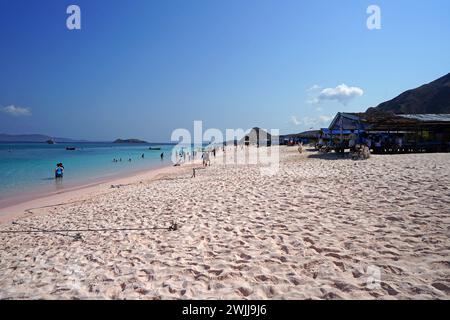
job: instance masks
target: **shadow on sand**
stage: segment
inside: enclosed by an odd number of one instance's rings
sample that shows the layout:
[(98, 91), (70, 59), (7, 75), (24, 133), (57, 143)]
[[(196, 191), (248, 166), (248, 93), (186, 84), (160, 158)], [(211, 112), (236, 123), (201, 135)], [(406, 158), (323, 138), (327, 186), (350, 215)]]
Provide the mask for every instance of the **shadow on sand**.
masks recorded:
[(318, 152), (307, 156), (309, 157), (307, 158), (316, 159), (331, 160), (335, 160), (350, 159), (350, 154), (347, 152), (343, 154), (341, 153), (337, 153), (333, 152), (325, 153)]

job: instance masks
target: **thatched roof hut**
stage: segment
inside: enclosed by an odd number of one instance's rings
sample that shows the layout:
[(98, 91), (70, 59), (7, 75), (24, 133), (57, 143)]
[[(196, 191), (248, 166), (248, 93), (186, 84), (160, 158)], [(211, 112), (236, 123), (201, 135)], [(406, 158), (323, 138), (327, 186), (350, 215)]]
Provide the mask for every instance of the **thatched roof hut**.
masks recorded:
[(254, 127), (247, 133), (241, 141), (246, 145), (268, 146), (270, 146), (272, 142), (272, 136), (266, 130), (256, 127)]

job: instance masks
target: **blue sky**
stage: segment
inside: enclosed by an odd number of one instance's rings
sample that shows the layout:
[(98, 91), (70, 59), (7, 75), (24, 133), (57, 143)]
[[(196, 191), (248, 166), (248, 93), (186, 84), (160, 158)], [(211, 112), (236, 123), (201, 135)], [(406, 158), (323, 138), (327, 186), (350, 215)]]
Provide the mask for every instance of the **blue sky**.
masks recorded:
[[(450, 72), (450, 18), (450, 0), (420, 1), (391, 0), (299, 1), (231, 0), (137, 1), (88, 0), (56, 1), (0, 0), (0, 133), (41, 133), (57, 136), (96, 140), (134, 137), (154, 141), (169, 141), (172, 130), (179, 128), (192, 129), (194, 120), (203, 120), (205, 128), (249, 128), (255, 126), (280, 129), (283, 134), (328, 125), (329, 118), (339, 111), (361, 111), (391, 98), (406, 90), (431, 81)], [(71, 3), (81, 7), (81, 30), (70, 31), (66, 27), (66, 9)], [(366, 27), (367, 7), (376, 3), (381, 9), (381, 30), (370, 30)]]

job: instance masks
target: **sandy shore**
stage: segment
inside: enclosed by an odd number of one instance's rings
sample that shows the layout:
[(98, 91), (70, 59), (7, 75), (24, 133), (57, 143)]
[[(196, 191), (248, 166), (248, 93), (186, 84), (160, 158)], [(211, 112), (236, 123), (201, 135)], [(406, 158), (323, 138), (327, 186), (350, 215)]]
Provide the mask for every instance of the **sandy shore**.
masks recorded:
[[(17, 218), (35, 213), (39, 209), (43, 207), (65, 204), (65, 203), (81, 201), (88, 197), (99, 196), (105, 193), (110, 193), (112, 186), (119, 187), (126, 185), (140, 183), (144, 181), (148, 182), (159, 178), (167, 174), (183, 172), (190, 169), (195, 163), (185, 164), (183, 168), (179, 167), (167, 166), (133, 173), (126, 175), (122, 175), (118, 177), (105, 179), (98, 182), (67, 188), (63, 190), (41, 194), (37, 193), (35, 196), (31, 195), (27, 195), (24, 199), (24, 201), (20, 201), (20, 198), (15, 198), (10, 201), (12, 204), (8, 206), (8, 201), (0, 202), (0, 224), (12, 221)], [(39, 210), (41, 213), (45, 213), (45, 210)]]
[[(192, 167), (171, 168), (122, 180), (112, 189), (110, 183), (80, 190), (75, 194), (56, 195), (64, 198), (39, 199), (10, 210), (8, 221), (14, 220), (22, 225), (14, 225), (9, 222), (0, 225), (0, 231), (27, 229), (31, 227), (50, 229), (81, 229), (169, 227), (174, 220), (179, 228), (175, 230), (81, 232), (82, 240), (72, 239), (73, 233), (48, 234), (40, 233), (0, 233), (0, 298), (97, 299), (305, 299), (374, 299), (450, 299), (450, 154), (422, 154), (373, 156), (368, 160), (359, 162), (306, 152), (300, 155), (295, 148), (281, 148), (279, 172), (273, 176), (263, 176), (258, 165), (224, 166), (218, 156), (209, 168), (199, 171), (196, 178), (191, 178)], [(34, 210), (23, 216), (23, 209), (54, 205), (63, 204)]]

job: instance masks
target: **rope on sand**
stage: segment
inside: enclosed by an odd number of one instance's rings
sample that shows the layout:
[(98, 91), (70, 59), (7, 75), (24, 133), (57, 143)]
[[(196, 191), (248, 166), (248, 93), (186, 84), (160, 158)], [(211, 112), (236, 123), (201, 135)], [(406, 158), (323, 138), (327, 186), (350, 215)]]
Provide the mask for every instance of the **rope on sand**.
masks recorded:
[[(81, 233), (86, 232), (111, 232), (134, 231), (146, 231), (161, 230), (174, 231), (178, 230), (178, 226), (176, 222), (172, 222), (169, 227), (159, 227), (137, 228), (104, 228), (94, 229), (90, 228), (82, 229), (63, 229), (47, 230), (34, 227), (30, 226), (25, 226), (16, 222), (12, 222), (12, 224), (33, 229), (34, 230), (0, 230), (0, 233), (8, 233), (13, 234), (24, 233), (28, 234), (37, 233), (50, 233), (57, 234), (63, 236), (67, 236), (73, 238), (75, 241), (83, 239)], [(76, 233), (74, 236), (67, 233), (69, 233)], [(65, 232), (68, 234), (64, 234), (61, 232)]]
[(38, 207), (26, 209), (25, 208), (24, 212), (30, 214), (35, 214), (31, 211), (34, 210), (36, 210), (46, 208), (56, 207), (66, 205), (78, 203), (83, 202), (85, 202), (85, 200), (77, 200), (79, 201), (75, 201), (69, 202), (61, 203), (50, 205), (49, 205)]
[[(34, 229), (35, 230), (24, 231), (20, 230), (16, 231), (0, 231), (0, 233), (40, 233), (44, 232), (47, 233), (51, 233), (47, 230), (31, 226), (25, 226), (32, 229)], [(73, 236), (68, 234), (63, 234), (56, 230), (54, 233), (63, 236), (67, 236), (72, 238), (76, 241), (78, 240), (82, 240), (80, 233)], [(16, 222), (12, 222), (13, 225), (23, 226), (23, 225)]]
[[(90, 200), (92, 200), (91, 197), (85, 199), (68, 202), (65, 202), (37, 207), (25, 209), (24, 212), (28, 214), (34, 214), (33, 210), (56, 207), (62, 206), (79, 203), (84, 203)], [(101, 196), (110, 194), (110, 192), (104, 192), (106, 193), (101, 193), (95, 196)]]
[[(81, 233), (86, 232), (105, 232), (110, 231), (110, 232), (133, 231), (148, 231), (161, 230), (174, 231), (178, 230), (178, 226), (176, 222), (172, 222), (169, 227), (159, 227), (137, 228), (106, 228), (94, 229), (90, 228), (82, 229), (64, 229), (48, 230), (35, 227), (31, 226), (24, 225), (17, 222), (12, 222), (13, 225), (18, 225), (27, 228), (27, 227), (34, 230), (0, 230), (0, 234), (13, 234), (24, 233), (28, 234), (39, 233), (47, 233), (70, 237), (74, 239), (74, 241), (83, 240)], [(87, 199), (79, 200), (70, 202), (66, 202), (55, 204), (32, 208), (26, 209), (23, 211), (28, 214), (34, 214), (33, 210), (56, 207), (85, 202), (88, 200)], [(131, 184), (127, 184), (125, 185), (116, 185), (118, 186), (111, 185), (112, 188), (119, 188), (123, 186), (133, 185)], [(101, 194), (102, 195), (110, 194), (109, 192)], [(67, 233), (69, 233), (76, 233), (74, 236)], [(61, 232), (65, 232), (68, 234), (64, 234)]]

